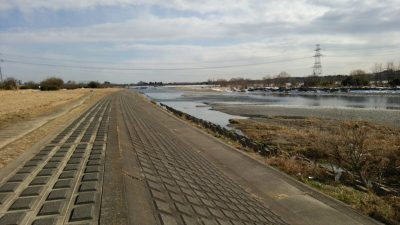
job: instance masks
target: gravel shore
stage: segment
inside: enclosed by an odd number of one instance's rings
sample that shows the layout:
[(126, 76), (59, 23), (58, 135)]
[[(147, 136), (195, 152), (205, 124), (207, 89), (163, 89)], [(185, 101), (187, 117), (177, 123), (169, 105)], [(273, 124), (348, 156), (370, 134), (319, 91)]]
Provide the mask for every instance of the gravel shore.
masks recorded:
[(212, 108), (215, 110), (221, 111), (232, 115), (236, 115), (248, 117), (256, 117), (260, 116), (271, 117), (281, 116), (288, 117), (309, 117), (324, 118), (344, 120), (365, 120), (371, 122), (399, 127), (400, 127), (400, 110), (360, 109), (340, 108), (336, 108), (296, 107), (275, 106), (265, 105), (254, 105), (232, 104), (211, 104)]

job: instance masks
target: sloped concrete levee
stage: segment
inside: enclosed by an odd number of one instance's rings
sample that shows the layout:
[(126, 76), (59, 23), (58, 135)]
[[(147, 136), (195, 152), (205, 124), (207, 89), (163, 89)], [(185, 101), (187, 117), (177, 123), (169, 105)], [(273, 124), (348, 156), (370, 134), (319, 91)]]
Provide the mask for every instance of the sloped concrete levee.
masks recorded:
[[(140, 97), (133, 98), (131, 94), (127, 94), (121, 97), (121, 106), (125, 123), (133, 146), (132, 150), (136, 158), (138, 171), (133, 180), (145, 184), (143, 195), (148, 196), (149, 205), (152, 209), (156, 224), (268, 224), (287, 224), (281, 217), (277, 215), (240, 186), (204, 157), (194, 148), (181, 141), (170, 129), (163, 124), (162, 118), (168, 115), (161, 113), (157, 119), (156, 113), (160, 113), (147, 102), (143, 101)], [(142, 208), (138, 213), (142, 213)]]
[[(188, 225), (283, 224), (379, 224), (373, 220), (359, 214), (346, 205), (312, 194), (312, 190), (303, 187), (278, 171), (261, 164), (222, 142), (169, 113), (136, 93), (122, 91), (104, 98), (34, 152), (33, 156), (12, 168), (8, 168), (9, 173), (0, 172), (0, 224), (33, 224), (37, 225), (56, 224), (104, 224), (163, 225)], [(285, 198), (275, 198), (276, 193)]]
[(102, 194), (102, 181), (107, 134), (108, 120), (110, 108), (110, 99), (108, 98), (99, 102), (79, 117), (44, 146), (27, 161), (18, 167), (1, 181), (0, 190), (0, 224), (82, 224), (97, 224), (100, 210), (100, 202)]

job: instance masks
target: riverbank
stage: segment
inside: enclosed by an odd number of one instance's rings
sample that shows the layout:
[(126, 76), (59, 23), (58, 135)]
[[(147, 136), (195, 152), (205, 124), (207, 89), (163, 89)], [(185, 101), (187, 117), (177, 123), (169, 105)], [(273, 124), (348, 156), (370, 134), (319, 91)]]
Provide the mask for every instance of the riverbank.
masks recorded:
[[(400, 198), (397, 193), (378, 194), (367, 190), (360, 178), (352, 177), (347, 174), (343, 175), (340, 182), (335, 181), (332, 171), (328, 168), (320, 168), (315, 162), (327, 165), (338, 164), (343, 168), (355, 174), (362, 174), (377, 182), (383, 182), (388, 187), (399, 188), (400, 137), (400, 127), (396, 124), (382, 124), (379, 116), (386, 117), (381, 111), (372, 112), (369, 110), (364, 112), (364, 118), (369, 114), (376, 120), (381, 122), (369, 122), (364, 120), (344, 119), (343, 113), (337, 113), (337, 116), (329, 116), (334, 118), (328, 118), (323, 116), (325, 112), (318, 109), (295, 109), (284, 107), (262, 107), (255, 116), (252, 107), (235, 106), (229, 110), (225, 107), (214, 107), (219, 110), (244, 116), (254, 116), (245, 120), (231, 120), (230, 126), (234, 127), (253, 140), (260, 142), (277, 149), (279, 154), (272, 157), (265, 158), (266, 163), (329, 195), (350, 205), (354, 208), (387, 224), (399, 224), (400, 214)], [(400, 114), (394, 115), (390, 118), (397, 118)], [(328, 112), (333, 113), (331, 108)], [(311, 117), (315, 115), (320, 117)]]
[(268, 87), (254, 87), (242, 88), (231, 86), (226, 86), (222, 87), (217, 85), (182, 85), (180, 86), (165, 86), (171, 88), (178, 90), (190, 91), (197, 92), (224, 92), (228, 93), (232, 92), (243, 93), (253, 93), (271, 95), (301, 95), (310, 96), (314, 95), (337, 96), (374, 96), (378, 95), (391, 96), (400, 96), (400, 87), (349, 87), (327, 88), (310, 87), (306, 88), (290, 88)]
[[(261, 162), (271, 165), (307, 184), (314, 187), (327, 194), (352, 206), (365, 214), (373, 217), (388, 224), (398, 224), (400, 207), (400, 200), (395, 189), (378, 184), (374, 190), (386, 192), (380, 196), (367, 190), (366, 186), (357, 178), (357, 173), (372, 175), (369, 179), (398, 187), (399, 174), (400, 142), (397, 138), (400, 134), (400, 110), (388, 109), (399, 107), (399, 98), (384, 96), (366, 96), (362, 95), (357, 97), (339, 96), (341, 97), (284, 95), (268, 94), (215, 92), (154, 88), (146, 91), (147, 95), (155, 101), (164, 103), (195, 117), (198, 112), (197, 104), (206, 104), (213, 108), (213, 112), (224, 113), (232, 118), (229, 126), (239, 130), (252, 140), (242, 148), (241, 138), (237, 139), (228, 138), (227, 143), (234, 145)], [(360, 165), (368, 165), (361, 171), (352, 172), (356, 177), (349, 177), (348, 173), (342, 176), (341, 182), (335, 182), (334, 175), (330, 165), (334, 164), (351, 171), (348, 165), (337, 163), (332, 154), (336, 147), (340, 147), (340, 153), (346, 152), (346, 147), (361, 144), (361, 155), (362, 161)], [(267, 158), (254, 153), (245, 146), (254, 146), (250, 143), (257, 143), (262, 146), (268, 146), (277, 153)], [(216, 136), (221, 138), (221, 132), (203, 123), (199, 126), (205, 127)], [(218, 124), (218, 118), (212, 117), (200, 118)], [(250, 118), (248, 119), (234, 119), (235, 115)], [(352, 158), (344, 155), (339, 155), (341, 159)], [(368, 148), (362, 148), (365, 142)], [(321, 167), (324, 163), (328, 167)], [(349, 151), (355, 153), (359, 151)]]
[(245, 104), (245, 108), (243, 104), (230, 104), (214, 103), (210, 104), (213, 109), (219, 111), (233, 115), (248, 117), (258, 117), (262, 118), (279, 117), (297, 118), (301, 119), (308, 118), (318, 118), (342, 120), (364, 120), (366, 121), (389, 126), (400, 127), (400, 110), (367, 109), (347, 108), (337, 108), (329, 107), (331, 108), (315, 107), (295, 107), (264, 105)]
[[(311, 118), (290, 118), (286, 117), (264, 118), (259, 117), (241, 120), (231, 120), (231, 125), (243, 131), (248, 137), (236, 137), (227, 131), (167, 106), (162, 105), (174, 114), (187, 120), (204, 129), (230, 145), (242, 150), (246, 154), (262, 163), (271, 165), (330, 196), (342, 201), (356, 209), (387, 224), (397, 225), (399, 220), (400, 199), (395, 188), (389, 188), (381, 183), (377, 184), (370, 191), (351, 174), (362, 174), (367, 173), (368, 179), (382, 182), (386, 184), (398, 186), (399, 174), (398, 168), (400, 139), (396, 140), (400, 134), (398, 130), (360, 121), (346, 121)], [(356, 153), (360, 151), (360, 164), (362, 170), (355, 171), (343, 160), (355, 155), (345, 155), (354, 151), (346, 151), (347, 146), (356, 146)], [(331, 166), (323, 167), (322, 165), (332, 165), (332, 163), (352, 172), (343, 174), (336, 180)], [(265, 146), (269, 149), (279, 149), (273, 153), (267, 154), (256, 146)], [(380, 178), (376, 179), (377, 171), (381, 171)], [(341, 154), (335, 155), (337, 149)]]

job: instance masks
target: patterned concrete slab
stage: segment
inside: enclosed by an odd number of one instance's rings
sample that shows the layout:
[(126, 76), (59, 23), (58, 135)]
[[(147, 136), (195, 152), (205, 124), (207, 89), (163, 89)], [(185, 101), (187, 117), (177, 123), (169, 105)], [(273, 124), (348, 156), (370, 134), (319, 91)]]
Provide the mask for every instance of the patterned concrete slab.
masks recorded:
[(133, 147), (134, 155), (139, 163), (138, 167), (139, 173), (145, 182), (145, 192), (140, 194), (147, 195), (157, 224), (169, 225), (212, 224), (286, 224), (282, 218), (277, 215), (223, 173), (215, 166), (205, 158), (200, 155), (193, 147), (187, 145), (178, 139), (169, 129), (162, 125), (162, 121), (154, 118), (139, 104), (134, 104), (134, 99), (126, 95), (122, 95), (120, 101), (124, 121), (128, 130), (131, 143)]
[(110, 109), (110, 99), (104, 99), (79, 117), (53, 139), (34, 156), (1, 181), (0, 186), (0, 225), (11, 224), (39, 224), (43, 225), (58, 224), (98, 224), (102, 185), (103, 171), (107, 134), (108, 120)]

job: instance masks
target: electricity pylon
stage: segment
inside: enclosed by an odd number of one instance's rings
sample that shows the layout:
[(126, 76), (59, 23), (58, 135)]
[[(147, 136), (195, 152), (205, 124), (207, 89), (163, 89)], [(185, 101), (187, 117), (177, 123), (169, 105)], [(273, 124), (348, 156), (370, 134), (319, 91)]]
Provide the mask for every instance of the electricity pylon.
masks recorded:
[(315, 51), (315, 55), (313, 56), (315, 59), (314, 65), (313, 68), (313, 76), (321, 76), (322, 74), (322, 69), (321, 58), (322, 54), (320, 53), (321, 47), (320, 49), (320, 44), (316, 44), (316, 47), (314, 51)]

